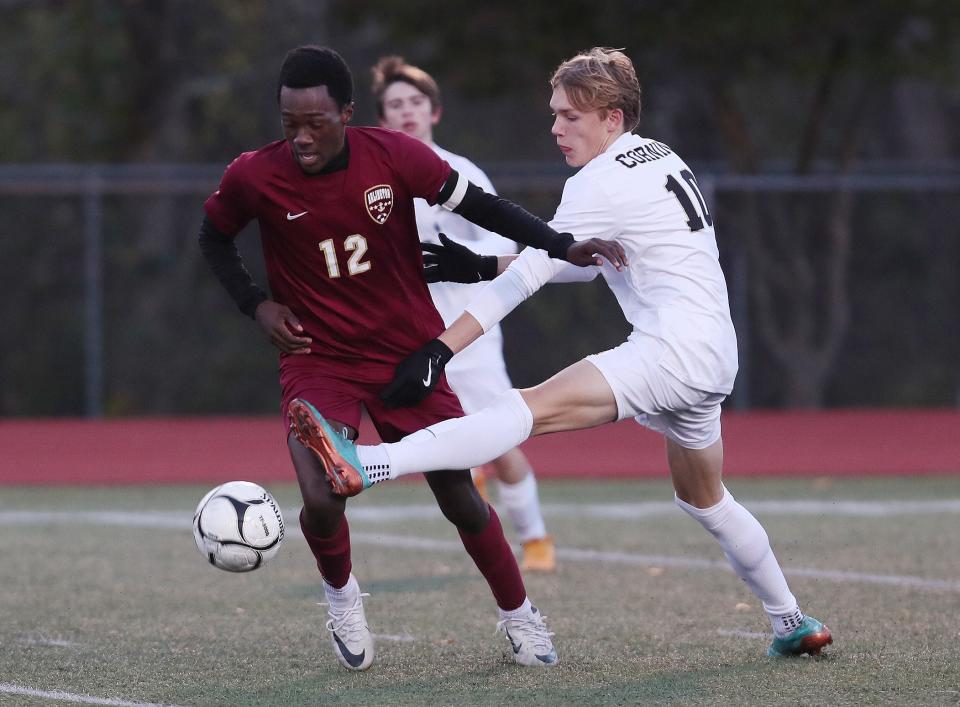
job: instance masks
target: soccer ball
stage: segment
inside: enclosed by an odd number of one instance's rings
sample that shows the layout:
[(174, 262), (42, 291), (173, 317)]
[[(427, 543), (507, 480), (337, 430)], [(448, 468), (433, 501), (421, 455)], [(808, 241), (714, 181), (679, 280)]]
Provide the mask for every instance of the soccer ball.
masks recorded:
[(284, 535), (284, 527), (280, 508), (270, 493), (257, 484), (244, 481), (233, 481), (218, 486), (208, 492), (198, 504), (193, 519), (193, 531), (197, 547), (212, 565), (224, 570), (234, 572), (247, 572), (257, 569), (277, 554)]

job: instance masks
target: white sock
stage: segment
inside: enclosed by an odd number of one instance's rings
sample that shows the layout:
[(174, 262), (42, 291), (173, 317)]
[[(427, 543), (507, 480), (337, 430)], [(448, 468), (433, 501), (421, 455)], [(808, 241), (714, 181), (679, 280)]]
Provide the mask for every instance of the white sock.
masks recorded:
[(531, 469), (520, 482), (512, 484), (498, 481), (498, 493), (499, 499), (520, 541), (524, 542), (545, 537), (546, 533), (545, 525), (540, 508), (536, 478)]
[(499, 616), (501, 620), (506, 619), (524, 617), (528, 616), (532, 611), (532, 605), (528, 597), (525, 597), (524, 601), (518, 608), (511, 610), (504, 610), (498, 607)]
[(390, 465), (384, 444), (372, 446), (356, 446), (358, 457), (370, 481), (374, 484), (391, 478), (389, 475)]
[(775, 634), (779, 637), (783, 637), (788, 635), (799, 628), (805, 616), (798, 607), (793, 611), (786, 614), (768, 614)]
[(420, 472), (453, 469), (467, 469), (484, 464), (517, 446), (529, 437), (533, 423), (533, 416), (518, 390), (511, 390), (498, 397), (492, 405), (476, 413), (460, 418), (446, 420), (409, 435), (396, 443), (357, 447), (359, 458), (363, 466), (388, 463), (388, 478), (393, 479), (403, 475)]
[(342, 588), (335, 588), (330, 585), (324, 580), (323, 585), (324, 590), (327, 601), (332, 608), (342, 610), (350, 608), (355, 604), (359, 591), (359, 585), (355, 577), (351, 574), (348, 581)]
[(796, 599), (790, 591), (778, 562), (770, 546), (767, 534), (758, 521), (725, 489), (722, 501), (712, 507), (700, 510), (675, 496), (676, 504), (695, 519), (718, 540), (729, 562), (737, 574), (760, 600), (777, 635), (784, 635), (794, 629), (785, 630), (797, 619), (803, 621)]

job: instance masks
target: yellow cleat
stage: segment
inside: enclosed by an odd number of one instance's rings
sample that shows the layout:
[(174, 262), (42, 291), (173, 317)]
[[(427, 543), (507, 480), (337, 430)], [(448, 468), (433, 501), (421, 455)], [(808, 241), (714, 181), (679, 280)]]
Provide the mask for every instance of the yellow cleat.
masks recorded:
[(481, 497), (486, 503), (490, 503), (489, 491), (487, 487), (486, 476), (484, 472), (481, 468), (477, 467), (471, 470), (472, 480)]
[(524, 542), (522, 546), (523, 554), (522, 569), (537, 572), (554, 572), (556, 568), (556, 557), (554, 540), (552, 536), (548, 535), (544, 537)]

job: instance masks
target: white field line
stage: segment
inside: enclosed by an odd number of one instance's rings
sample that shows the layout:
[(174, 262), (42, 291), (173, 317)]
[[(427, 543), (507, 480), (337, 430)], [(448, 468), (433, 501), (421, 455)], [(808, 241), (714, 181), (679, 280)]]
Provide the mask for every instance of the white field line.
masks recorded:
[[(935, 513), (960, 513), (960, 499), (901, 500), (885, 501), (830, 501), (808, 500), (738, 500), (752, 512), (759, 514), (775, 514), (796, 516), (819, 515), (861, 517), (883, 517)], [(626, 519), (666, 515), (675, 513), (679, 510), (673, 501), (656, 501), (652, 502), (597, 504), (545, 504), (543, 508), (545, 514), (566, 517), (605, 518)]]
[[(683, 569), (695, 569), (732, 571), (726, 560), (714, 560), (612, 551), (566, 548), (557, 548), (557, 557), (562, 560), (589, 561), (646, 567), (671, 567)], [(907, 575), (891, 575), (785, 566), (783, 570), (786, 575), (799, 576), (835, 581), (841, 583), (856, 583), (875, 584), (924, 590), (943, 591), (960, 593), (960, 580), (931, 579)], [(411, 549), (463, 552), (462, 545), (455, 541), (445, 541), (413, 536), (384, 535), (351, 531), (351, 539), (354, 543)]]
[[(859, 501), (770, 500), (742, 501), (751, 511), (760, 514), (773, 514), (797, 516), (822, 515), (856, 517), (884, 517), (933, 513), (960, 514), (960, 499), (932, 499), (928, 500)], [(636, 519), (677, 514), (681, 512), (673, 501), (653, 501), (632, 503), (546, 503), (540, 506), (545, 516), (563, 518)], [(385, 522), (442, 517), (436, 505), (421, 504), (406, 506), (383, 506), (353, 507), (348, 509), (349, 519), (370, 522)], [(299, 513), (299, 509), (288, 513)]]
[[(754, 501), (744, 504), (758, 513), (872, 517), (911, 514), (960, 513), (960, 499), (919, 501)], [(0, 511), (0, 525), (88, 523), (98, 525), (178, 529), (190, 527), (190, 516), (179, 512), (126, 512), (104, 511), (75, 512), (59, 511)], [(727, 561), (588, 549), (557, 548), (558, 558), (570, 561), (602, 562), (634, 566), (651, 566), (730, 571)], [(932, 579), (907, 575), (893, 575), (786, 566), (784, 574), (847, 583), (859, 583), (960, 593), (960, 580)], [(634, 504), (544, 504), (543, 511), (553, 517), (635, 518), (682, 512), (671, 502), (647, 502)], [(351, 538), (355, 543), (399, 548), (457, 552), (463, 552), (461, 543), (416, 536), (398, 535), (392, 532), (351, 532)], [(381, 522), (409, 519), (442, 518), (435, 505), (351, 508), (347, 515), (352, 521)], [(296, 519), (299, 509), (287, 509), (284, 516)], [(287, 534), (299, 534), (299, 528), (287, 525)]]
[(407, 634), (372, 634), (375, 639), (396, 642), (413, 642), (417, 640), (414, 636)]
[[(936, 513), (960, 514), (960, 499), (931, 499), (927, 500), (862, 501), (761, 500), (743, 501), (744, 505), (753, 512), (762, 515), (766, 513), (791, 516), (826, 515), (833, 517), (885, 517)], [(85, 523), (131, 527), (183, 528), (185, 514), (181, 512), (76, 511), (0, 510), (0, 525)], [(572, 503), (545, 503), (541, 508), (545, 516), (559, 518), (637, 519), (682, 513), (672, 501), (657, 502), (576, 504)], [(349, 520), (373, 523), (384, 523), (408, 520), (442, 519), (442, 515), (434, 503), (397, 506), (362, 506), (348, 508)], [(297, 518), (300, 508), (288, 508), (283, 511), (285, 518)]]
[(740, 630), (731, 630), (719, 629), (717, 632), (719, 635), (751, 639), (763, 639), (767, 640), (770, 638), (770, 634), (759, 632)]
[(117, 707), (179, 707), (175, 705), (165, 705), (154, 703), (135, 702), (120, 699), (102, 698), (65, 692), (57, 690), (48, 691), (0, 682), (0, 694), (13, 694), (58, 701), (102, 705), (111, 705)]
[(75, 647), (80, 645), (74, 642), (57, 638), (51, 638), (41, 635), (34, 635), (21, 637), (16, 641), (23, 645), (32, 645), (58, 647)]
[(0, 525), (45, 525), (84, 524), (112, 526), (169, 529), (190, 527), (192, 516), (181, 512), (156, 512), (84, 511), (22, 511), (0, 510)]

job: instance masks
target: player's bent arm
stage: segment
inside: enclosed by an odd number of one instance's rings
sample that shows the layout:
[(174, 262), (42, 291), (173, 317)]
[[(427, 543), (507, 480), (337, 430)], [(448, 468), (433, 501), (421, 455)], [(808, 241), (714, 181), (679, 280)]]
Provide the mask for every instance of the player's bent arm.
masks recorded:
[(572, 283), (589, 282), (596, 278), (601, 271), (599, 267), (581, 267), (573, 265), (569, 263), (559, 263), (555, 269), (555, 273), (550, 280), (550, 284)]
[(303, 328), (296, 316), (287, 306), (269, 299), (268, 295), (255, 283), (246, 268), (232, 238), (218, 230), (209, 220), (205, 218), (199, 236), (200, 248), (210, 267), (243, 313), (255, 320), (279, 350), (293, 354), (306, 354), (310, 352), (311, 338), (304, 335)]
[[(580, 267), (552, 260), (535, 251), (525, 251), (528, 255), (519, 262), (521, 255), (498, 256), (498, 276), (470, 303), (466, 309), (438, 338), (455, 354), (461, 351), (498, 323), (519, 304), (531, 296), (547, 282), (561, 283), (566, 282), (585, 282), (594, 279), (599, 272), (599, 267)], [(509, 269), (514, 263), (518, 263), (514, 269)]]
[(409, 355), (397, 365), (393, 379), (378, 395), (388, 407), (403, 407), (417, 404), (426, 398), (434, 388), (445, 366), (453, 356), (475, 340), (535, 291), (553, 275), (553, 264), (562, 265), (559, 261), (550, 258), (540, 250), (528, 249), (515, 259), (505, 272), (489, 284), (454, 323), (438, 337)]
[(516, 255), (511, 253), (502, 263), (498, 255), (481, 255), (451, 239), (441, 231), (438, 235), (439, 244), (426, 242), (420, 244), (424, 253), (423, 257), (425, 278), (428, 283), (443, 282), (472, 283), (492, 280), (507, 267)]
[[(519, 256), (518, 254), (510, 254), (506, 255), (497, 255), (497, 263), (496, 276), (503, 274), (507, 269)], [(570, 266), (576, 269), (582, 269), (577, 266)]]
[[(447, 282), (472, 283), (492, 280), (503, 273), (519, 256), (515, 254), (493, 255), (481, 255), (441, 233), (439, 233), (439, 244), (429, 243), (422, 243), (425, 276), (428, 283)], [(599, 273), (599, 269), (592, 267), (581, 267), (568, 263), (557, 261), (554, 267), (555, 273), (550, 281), (558, 283), (591, 281)]]
[[(578, 247), (588, 246), (597, 243), (605, 244), (614, 243), (621, 257), (623, 266), (629, 266), (626, 251), (616, 239), (621, 232), (620, 222), (616, 208), (605, 188), (605, 184), (596, 180), (588, 180), (571, 178), (565, 185), (561, 200), (550, 226), (555, 230), (570, 233), (576, 239)], [(578, 272), (579, 268), (566, 267), (555, 272), (552, 282), (580, 282), (590, 280), (601, 271), (595, 268), (585, 268), (586, 272)], [(623, 269), (608, 258), (618, 271)]]
[(598, 239), (590, 239), (590, 243), (577, 243), (569, 233), (558, 233), (543, 221), (519, 206), (494, 194), (487, 193), (453, 170), (437, 196), (437, 203), (481, 227), (522, 244), (545, 251), (550, 257), (570, 262), (582, 266), (600, 264), (599, 256), (603, 256), (619, 269), (626, 262), (622, 247), (615, 243)]
[(544, 222), (524, 209), (494, 194), (487, 193), (453, 170), (438, 195), (438, 204), (479, 226), (525, 245), (544, 250), (553, 258), (564, 259), (569, 248), (573, 243), (573, 236), (556, 232)]
[(457, 354), (483, 335), (484, 330), (480, 324), (470, 313), (465, 311), (441, 334), (437, 338), (447, 346), (453, 354)]
[(499, 322), (517, 306), (531, 296), (554, 277), (557, 271), (564, 264), (550, 258), (541, 251), (528, 249), (517, 256), (505, 271), (496, 278), (475, 297), (466, 308), (466, 312), (478, 323), (484, 332), (488, 331)]
[(243, 262), (233, 238), (221, 232), (205, 217), (200, 230), (198, 239), (201, 251), (210, 268), (244, 314), (253, 319), (258, 306), (268, 298), (266, 292), (256, 284)]
[[(598, 267), (592, 266), (582, 267), (566, 262), (558, 264), (555, 268), (555, 273), (548, 282), (557, 284), (561, 283), (588, 282), (596, 278), (600, 271)], [(515, 260), (519, 258), (518, 254), (496, 255), (497, 261), (495, 277), (499, 276), (505, 272)]]

